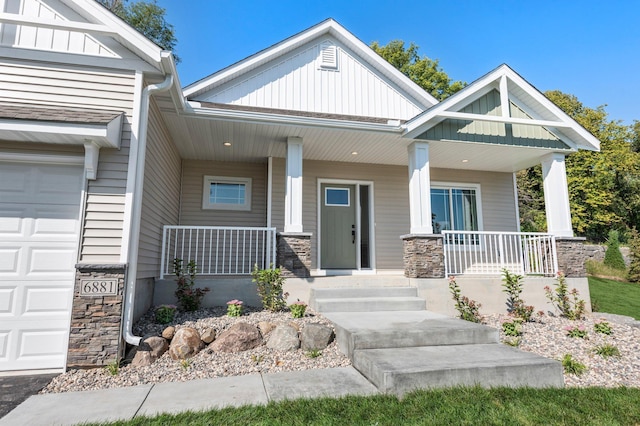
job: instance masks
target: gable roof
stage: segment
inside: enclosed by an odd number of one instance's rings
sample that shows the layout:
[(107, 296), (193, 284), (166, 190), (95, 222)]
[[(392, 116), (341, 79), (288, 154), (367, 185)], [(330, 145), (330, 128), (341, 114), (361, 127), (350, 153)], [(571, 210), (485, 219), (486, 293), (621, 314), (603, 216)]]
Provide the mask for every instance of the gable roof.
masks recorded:
[[(599, 140), (547, 98), (539, 91), (508, 66), (503, 64), (458, 92), (426, 111), (410, 120), (406, 124), (403, 138), (418, 138), (430, 129), (447, 119), (470, 121), (484, 121), (508, 124), (535, 126), (542, 127), (575, 150), (582, 149), (598, 151), (600, 144)], [(501, 105), (513, 104), (523, 111), (529, 118), (516, 118), (511, 115), (510, 108), (501, 108), (501, 115), (484, 115), (460, 111), (481, 97), (494, 90), (498, 90), (500, 94)]]
[(330, 18), (312, 27), (282, 41), (245, 59), (185, 87), (182, 91), (186, 97), (192, 99), (221, 85), (230, 80), (234, 79), (303, 45), (327, 35), (331, 35), (357, 54), (377, 70), (392, 81), (418, 101), (424, 109), (434, 106), (438, 101), (403, 74), (337, 22)]

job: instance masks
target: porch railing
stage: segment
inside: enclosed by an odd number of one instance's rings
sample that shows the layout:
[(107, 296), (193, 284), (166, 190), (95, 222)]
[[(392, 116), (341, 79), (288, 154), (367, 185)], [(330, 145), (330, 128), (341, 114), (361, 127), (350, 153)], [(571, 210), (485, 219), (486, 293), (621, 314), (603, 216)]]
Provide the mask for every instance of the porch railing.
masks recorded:
[(182, 259), (184, 265), (193, 260), (196, 264), (198, 274), (205, 275), (249, 275), (256, 264), (262, 269), (269, 268), (276, 260), (276, 229), (265, 227), (221, 227), (199, 226), (164, 226), (163, 237), (160, 278), (173, 274), (173, 259)]
[(520, 275), (555, 276), (558, 269), (556, 252), (555, 237), (549, 234), (535, 233), (486, 232), (474, 231), (443, 231), (444, 239), (444, 255), (446, 276), (455, 275), (501, 275), (503, 268)]

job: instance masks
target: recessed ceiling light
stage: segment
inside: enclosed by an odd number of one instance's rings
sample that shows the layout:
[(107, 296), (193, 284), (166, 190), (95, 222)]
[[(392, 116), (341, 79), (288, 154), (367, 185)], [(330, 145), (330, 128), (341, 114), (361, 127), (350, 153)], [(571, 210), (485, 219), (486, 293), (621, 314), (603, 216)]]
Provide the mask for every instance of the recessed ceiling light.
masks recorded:
[(225, 142), (222, 144), (226, 147), (230, 147), (232, 145), (231, 142), (227, 142), (229, 141)]
[(351, 155), (358, 155), (358, 152), (357, 151), (353, 151), (352, 150)]
[(463, 159), (462, 161), (463, 163), (467, 163), (470, 161), (467, 159)]

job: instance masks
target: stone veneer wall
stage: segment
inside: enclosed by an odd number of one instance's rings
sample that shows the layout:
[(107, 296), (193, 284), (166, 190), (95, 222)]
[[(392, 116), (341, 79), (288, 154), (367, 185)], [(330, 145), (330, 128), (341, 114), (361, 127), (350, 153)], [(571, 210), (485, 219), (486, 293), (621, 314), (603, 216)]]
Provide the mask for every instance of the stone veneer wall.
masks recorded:
[[(125, 275), (126, 265), (88, 265), (78, 264), (76, 275), (70, 331), (67, 361), (67, 367), (74, 368), (94, 367), (108, 364), (121, 357), (124, 343), (121, 337), (121, 329), (124, 295)], [(114, 288), (116, 295), (102, 295), (99, 283), (106, 279), (115, 279), (117, 284)], [(82, 295), (81, 282), (86, 279), (98, 283), (98, 287), (89, 288), (91, 295)]]
[(403, 240), (403, 251), (404, 273), (407, 278), (441, 278), (445, 277), (443, 235), (419, 235), (409, 234), (401, 237)]
[(277, 236), (277, 266), (281, 268), (282, 276), (289, 277), (306, 278), (310, 276), (311, 262), (311, 233), (279, 233)]
[(556, 250), (558, 262), (558, 271), (564, 273), (565, 277), (574, 278), (581, 278), (586, 277), (586, 267), (585, 263), (587, 258), (587, 251), (585, 245), (586, 238), (556, 237)]

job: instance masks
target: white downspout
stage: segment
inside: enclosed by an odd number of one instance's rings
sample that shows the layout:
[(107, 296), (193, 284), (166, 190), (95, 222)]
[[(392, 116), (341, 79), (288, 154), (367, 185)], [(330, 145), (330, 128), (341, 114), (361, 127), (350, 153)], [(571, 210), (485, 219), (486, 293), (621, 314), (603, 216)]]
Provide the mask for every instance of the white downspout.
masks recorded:
[(142, 337), (133, 335), (132, 330), (135, 293), (137, 277), (139, 242), (145, 163), (149, 108), (149, 101), (152, 94), (169, 90), (174, 82), (174, 75), (168, 75), (162, 83), (152, 84), (143, 89), (141, 98), (139, 136), (137, 150), (137, 160), (135, 166), (135, 175), (133, 188), (132, 211), (130, 230), (129, 246), (127, 263), (128, 263), (126, 290), (125, 296), (123, 337), (127, 343), (138, 346)]

